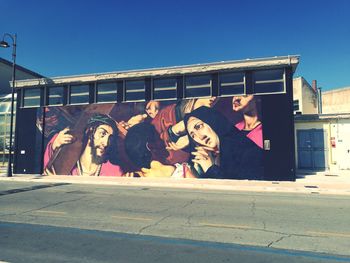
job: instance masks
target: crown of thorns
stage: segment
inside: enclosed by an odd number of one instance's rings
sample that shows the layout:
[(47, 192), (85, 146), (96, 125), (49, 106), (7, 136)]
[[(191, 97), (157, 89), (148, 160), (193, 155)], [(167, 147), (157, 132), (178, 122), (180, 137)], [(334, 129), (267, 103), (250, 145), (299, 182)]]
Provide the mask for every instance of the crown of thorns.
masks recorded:
[(95, 114), (89, 119), (87, 123), (87, 127), (93, 126), (93, 125), (97, 124), (102, 125), (100, 124), (105, 124), (111, 126), (113, 130), (117, 131), (117, 127), (115, 122), (109, 115), (101, 114)]

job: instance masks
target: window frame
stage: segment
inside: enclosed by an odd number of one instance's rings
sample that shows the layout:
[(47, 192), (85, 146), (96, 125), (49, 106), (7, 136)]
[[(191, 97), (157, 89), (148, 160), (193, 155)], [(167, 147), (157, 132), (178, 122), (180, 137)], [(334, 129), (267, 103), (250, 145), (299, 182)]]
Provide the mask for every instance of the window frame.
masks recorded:
[[(23, 90), (23, 95), (21, 101), (21, 108), (38, 108), (42, 106), (43, 105), (42, 103), (43, 87), (36, 86), (36, 87), (25, 88), (21, 90)], [(39, 98), (39, 104), (37, 105), (26, 106), (25, 104), (26, 98), (26, 92), (30, 90), (38, 90), (39, 94), (39, 96), (31, 96), (28, 98)]]
[[(68, 104), (71, 105), (86, 105), (91, 104), (91, 86), (92, 84), (88, 82), (84, 84), (72, 83), (71, 82), (68, 86)], [(87, 97), (88, 95), (88, 101), (86, 102), (72, 103), (72, 86), (73, 87), (75, 86), (87, 86), (88, 88)], [(73, 97), (78, 97), (78, 95), (74, 96)], [(86, 96), (85, 93), (84, 94), (83, 92), (84, 96)]]
[[(99, 104), (117, 103), (118, 101), (118, 85), (117, 81), (98, 81), (95, 83), (94, 102), (94, 103)], [(115, 99), (112, 101), (98, 101), (99, 89), (99, 85), (102, 84), (113, 84), (115, 89), (115, 92), (108, 92), (103, 94), (114, 94)]]
[[(285, 94), (286, 92), (286, 68), (272, 68), (270, 69), (264, 69), (254, 70), (252, 76), (253, 94), (256, 95), (262, 95), (281, 94)], [(282, 79), (272, 80), (262, 80), (256, 81), (255, 78), (255, 73), (261, 71), (271, 71), (274, 70), (283, 70), (283, 72)], [(255, 88), (256, 84), (272, 84), (275, 83), (282, 83), (283, 87), (282, 91), (266, 92), (255, 92)]]
[[(211, 72), (205, 72), (207, 73), (199, 74), (184, 74), (183, 77), (183, 99), (187, 99), (204, 98), (209, 98), (213, 96), (213, 73)], [(187, 90), (187, 78), (190, 77), (200, 77), (203, 76), (209, 76), (210, 78), (209, 95), (205, 96), (187, 96), (186, 92)], [(199, 89), (202, 88), (197, 86), (204, 86), (202, 85), (194, 85), (198, 87), (192, 88), (193, 89)]]
[[(137, 78), (139, 79), (124, 79), (123, 82), (123, 102), (142, 102), (146, 101), (146, 78), (141, 78), (143, 79)], [(127, 93), (135, 93), (143, 91), (141, 89), (137, 89), (130, 92), (127, 91), (127, 82), (143, 82), (143, 84), (144, 90), (143, 88), (144, 94), (143, 99), (133, 100), (127, 100)]]
[[(46, 106), (52, 107), (56, 107), (65, 105), (65, 99), (66, 87), (63, 85), (59, 86), (49, 86), (45, 87), (46, 91), (46, 97), (45, 95), (46, 100), (44, 104)], [(50, 104), (50, 90), (53, 88), (62, 88), (62, 103), (60, 104)]]
[[(178, 87), (179, 89), (178, 80), (178, 76), (165, 76), (167, 77), (162, 77), (152, 78), (152, 84), (151, 95), (151, 99), (157, 101), (166, 101), (177, 100), (178, 98)], [(168, 87), (159, 89), (162, 90), (171, 90), (175, 92), (174, 97), (162, 98), (155, 98), (155, 92), (156, 86), (155, 88), (154, 82), (158, 80), (167, 80), (165, 79), (174, 80), (175, 86), (174, 88)]]
[[(219, 72), (218, 89), (218, 96), (221, 97), (225, 97), (240, 96), (244, 95), (247, 93), (247, 89), (246, 72), (244, 71), (221, 71), (223, 72)], [(241, 82), (235, 82), (225, 83), (227, 87), (228, 86), (236, 86), (244, 84), (243, 85), (243, 93), (232, 94), (222, 94), (221, 92), (222, 88), (221, 81), (221, 76), (227, 74), (236, 74), (234, 73), (239, 74), (240, 72), (243, 76), (243, 81)]]

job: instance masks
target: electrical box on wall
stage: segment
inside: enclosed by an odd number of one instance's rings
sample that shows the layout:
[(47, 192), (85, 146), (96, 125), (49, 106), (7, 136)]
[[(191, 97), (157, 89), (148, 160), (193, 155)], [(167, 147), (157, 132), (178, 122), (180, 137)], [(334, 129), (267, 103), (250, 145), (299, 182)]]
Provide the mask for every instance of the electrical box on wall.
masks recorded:
[(264, 140), (264, 150), (265, 150), (269, 151), (270, 149), (270, 140)]

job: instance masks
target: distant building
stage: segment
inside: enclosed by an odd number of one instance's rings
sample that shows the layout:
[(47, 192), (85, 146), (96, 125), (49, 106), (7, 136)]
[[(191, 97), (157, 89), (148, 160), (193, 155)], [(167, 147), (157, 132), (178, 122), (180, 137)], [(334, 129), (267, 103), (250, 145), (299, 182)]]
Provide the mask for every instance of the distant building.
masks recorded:
[(350, 113), (350, 87), (345, 87), (343, 88), (330, 90), (322, 92), (322, 113), (326, 114), (339, 113)]
[(350, 170), (350, 114), (341, 113), (343, 114), (329, 114), (295, 115), (295, 128), (296, 152), (296, 160), (297, 168), (311, 170), (327, 170), (333, 172), (337, 172), (340, 170)]
[[(12, 62), (2, 58), (0, 58), (0, 166), (4, 166), (7, 164), (7, 160), (9, 149), (8, 150), (9, 144), (10, 119), (11, 103), (11, 88), (10, 83), (12, 79), (12, 74), (13, 66)], [(37, 78), (42, 78), (43, 76), (30, 70), (16, 64), (16, 80), (30, 79)], [(14, 109), (14, 115), (16, 108), (16, 103)]]
[(297, 169), (317, 170), (321, 171), (325, 170), (336, 173), (341, 170), (350, 170), (350, 87), (326, 91), (319, 94), (315, 80), (312, 86), (308, 84), (304, 78), (300, 77), (293, 80), (295, 125), (296, 159), (296, 165)]
[(294, 110), (294, 114), (316, 114), (318, 113), (318, 109), (317, 92), (316, 82), (314, 82), (314, 87), (312, 87), (303, 77), (293, 78), (293, 96)]
[[(0, 58), (0, 95), (6, 95), (10, 93), (11, 93), (11, 88), (10, 83), (12, 79), (12, 62), (2, 58)], [(30, 79), (37, 78), (42, 78), (43, 76), (19, 65), (16, 65), (16, 80)]]

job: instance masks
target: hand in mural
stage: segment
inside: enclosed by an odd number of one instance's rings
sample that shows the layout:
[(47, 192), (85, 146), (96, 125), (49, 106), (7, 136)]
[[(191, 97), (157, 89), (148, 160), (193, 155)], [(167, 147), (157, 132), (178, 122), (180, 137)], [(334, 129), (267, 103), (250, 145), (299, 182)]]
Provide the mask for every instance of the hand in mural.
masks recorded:
[(195, 148), (196, 150), (196, 152), (192, 152), (192, 155), (196, 156), (192, 160), (193, 163), (200, 165), (203, 171), (206, 172), (211, 166), (215, 164), (215, 159), (212, 151), (210, 151), (208, 147), (199, 146)]
[(174, 142), (167, 142), (166, 150), (173, 150), (175, 151), (183, 149), (189, 145), (189, 140), (187, 135), (183, 136), (181, 136), (176, 143)]
[(142, 176), (145, 177), (171, 177), (171, 176), (175, 169), (175, 167), (171, 165), (165, 165), (157, 161), (152, 161), (150, 165), (150, 169), (144, 168), (141, 169), (141, 170), (143, 174)]
[(147, 118), (147, 114), (141, 114), (134, 116), (129, 119), (128, 121), (128, 125), (131, 127), (137, 124), (142, 122)]
[(172, 131), (177, 135), (181, 135), (186, 133), (186, 129), (185, 126), (184, 121), (181, 121), (177, 123), (171, 127)]
[(72, 143), (74, 140), (74, 139), (73, 135), (69, 134), (70, 130), (68, 127), (59, 132), (57, 136), (52, 145), (52, 148), (54, 151), (59, 148), (63, 145)]
[(138, 114), (140, 115), (136, 115), (130, 118), (127, 122), (123, 121), (119, 122), (120, 125), (127, 130), (133, 126), (142, 122), (147, 118), (147, 114)]

